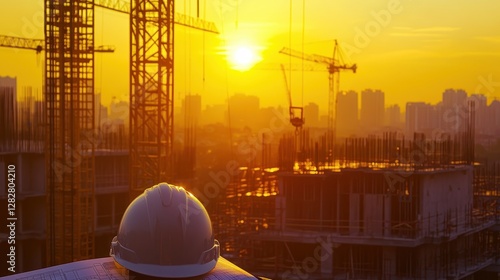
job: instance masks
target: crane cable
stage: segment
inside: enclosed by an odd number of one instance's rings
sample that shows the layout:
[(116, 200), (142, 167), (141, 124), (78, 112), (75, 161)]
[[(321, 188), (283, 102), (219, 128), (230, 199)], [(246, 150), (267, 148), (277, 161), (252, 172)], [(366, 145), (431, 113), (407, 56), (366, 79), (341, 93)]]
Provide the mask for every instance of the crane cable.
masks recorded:
[[(206, 32), (203, 32), (202, 37), (202, 62), (202, 87), (203, 95), (205, 92), (205, 87), (206, 67)], [(206, 20), (206, 0), (204, 0), (203, 6), (204, 4), (203, 11), (203, 20)], [(199, 0), (198, 2), (198, 15), (199, 13)]]
[[(304, 54), (305, 34), (305, 0), (303, 0), (302, 7), (302, 54)], [(302, 77), (302, 90), (301, 95), (302, 93), (301, 100), (301, 105), (303, 109), (304, 103), (304, 65), (305, 61), (303, 57), (302, 59), (302, 67), (301, 71)]]
[[(233, 141), (233, 136), (231, 122), (232, 124), (231, 117), (231, 113), (229, 101), (229, 87), (228, 66), (228, 61), (226, 57), (226, 61), (224, 69), (225, 75), (226, 91), (227, 113), (228, 123), (228, 127), (230, 147), (230, 153), (232, 158), (234, 156)], [(221, 34), (224, 34), (225, 29), (224, 28), (223, 12), (222, 8), (223, 4), (222, 5), (222, 0), (219, 0), (219, 11), (221, 19)], [(223, 37), (225, 36), (221, 36), (221, 41), (223, 41), (224, 45), (226, 48), (226, 53), (227, 51), (227, 42), (226, 38)]]
[[(292, 0), (290, 0), (289, 9), (289, 49), (293, 48), (292, 47), (292, 19), (293, 9)], [(290, 76), (289, 82), (289, 86), (290, 102), (290, 106), (292, 106), (292, 99), (291, 95), (292, 89), (292, 69), (291, 65), (292, 61), (292, 57), (290, 55), (289, 57), (289, 78)]]

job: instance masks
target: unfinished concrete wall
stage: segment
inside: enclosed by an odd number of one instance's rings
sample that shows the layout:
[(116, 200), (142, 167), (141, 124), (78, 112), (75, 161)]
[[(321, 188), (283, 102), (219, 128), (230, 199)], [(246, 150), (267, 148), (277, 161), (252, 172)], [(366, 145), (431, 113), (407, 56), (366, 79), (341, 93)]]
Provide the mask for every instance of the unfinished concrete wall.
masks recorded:
[(46, 174), (45, 169), (45, 153), (20, 153), (17, 154), (19, 166), (19, 170), (16, 179), (19, 186), (18, 191), (20, 191), (26, 195), (45, 195), (45, 188), (46, 182), (45, 178)]
[(365, 210), (364, 213), (364, 231), (366, 235), (371, 236), (382, 236), (384, 233), (383, 229), (384, 225), (384, 200), (387, 200), (383, 195), (373, 194), (365, 194), (364, 197)]
[(472, 167), (468, 166), (457, 166), (456, 168), (420, 174), (421, 179), (419, 187), (421, 191), (421, 209), (420, 216), (422, 229), (422, 233), (427, 236), (440, 236), (446, 234), (459, 234), (464, 232), (473, 207), (473, 190), (472, 185), (473, 173)]

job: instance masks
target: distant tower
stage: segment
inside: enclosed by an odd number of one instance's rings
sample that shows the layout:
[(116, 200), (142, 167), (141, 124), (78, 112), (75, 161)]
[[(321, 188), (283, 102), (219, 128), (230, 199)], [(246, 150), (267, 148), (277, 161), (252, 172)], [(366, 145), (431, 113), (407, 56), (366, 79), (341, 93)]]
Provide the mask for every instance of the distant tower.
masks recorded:
[(466, 104), (467, 98), (467, 94), (464, 90), (460, 89), (454, 90), (456, 89), (447, 89), (442, 93), (442, 98), (443, 106), (448, 107), (458, 106), (462, 106)]
[(444, 131), (451, 133), (465, 132), (467, 105), (467, 94), (464, 90), (458, 89), (446, 89), (442, 95), (442, 101), (440, 109), (440, 128)]
[(435, 120), (435, 111), (433, 106), (427, 103), (421, 102), (408, 102), (406, 105), (406, 119), (405, 123), (406, 127), (406, 133), (407, 137), (412, 138), (414, 133), (426, 133), (429, 135), (431, 134), (433, 129), (437, 127)]
[(491, 102), (487, 109), (488, 119), (487, 125), (488, 123), (488, 130), (490, 135), (493, 135), (499, 137), (500, 135), (500, 101), (496, 100), (495, 100)]
[(399, 105), (395, 104), (394, 105), (387, 107), (385, 111), (385, 124), (392, 130), (401, 128), (401, 109)]
[(364, 132), (370, 133), (379, 131), (383, 126), (384, 122), (385, 106), (385, 98), (384, 93), (380, 90), (374, 90), (368, 89), (361, 92), (361, 101), (360, 124)]
[(471, 96), (467, 99), (469, 102), (473, 101), (474, 103), (475, 117), (475, 129), (476, 135), (483, 135), (488, 133), (488, 125), (489, 121), (487, 113), (487, 98), (485, 95), (481, 94), (471, 94)]
[(336, 135), (341, 138), (348, 137), (352, 135), (357, 133), (359, 124), (358, 117), (358, 93), (354, 91), (349, 91), (347, 92), (340, 92), (337, 97), (337, 126)]
[(15, 131), (17, 119), (16, 113), (17, 111), (17, 82), (16, 78), (6, 77), (0, 77), (0, 151), (5, 151), (9, 149), (8, 147), (12, 148), (14, 144), (15, 136), (16, 131)]
[(319, 125), (319, 108), (318, 104), (312, 102), (305, 106), (304, 107), (304, 113), (305, 125), (308, 127), (318, 127)]

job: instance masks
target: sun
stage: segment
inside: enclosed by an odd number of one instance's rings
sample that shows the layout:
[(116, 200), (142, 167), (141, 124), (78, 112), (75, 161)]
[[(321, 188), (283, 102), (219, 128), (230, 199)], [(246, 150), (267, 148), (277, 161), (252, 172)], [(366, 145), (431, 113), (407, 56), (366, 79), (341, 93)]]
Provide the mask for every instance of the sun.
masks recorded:
[(239, 45), (237, 46), (231, 47), (227, 49), (228, 60), (231, 65), (231, 68), (237, 70), (242, 71), (246, 71), (253, 67), (256, 64), (262, 60), (262, 58), (259, 53), (260, 52), (258, 48), (247, 45)]

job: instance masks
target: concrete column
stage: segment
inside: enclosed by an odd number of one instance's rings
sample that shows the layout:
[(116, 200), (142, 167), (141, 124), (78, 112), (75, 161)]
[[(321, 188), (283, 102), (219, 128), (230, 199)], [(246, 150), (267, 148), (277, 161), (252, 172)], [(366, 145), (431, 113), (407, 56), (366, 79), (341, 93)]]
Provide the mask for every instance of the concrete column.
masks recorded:
[(333, 260), (334, 248), (333, 244), (328, 236), (326, 237), (317, 237), (318, 244), (314, 250), (314, 258), (319, 261), (320, 265), (320, 271), (322, 275), (328, 276), (332, 276), (333, 272)]
[(322, 248), (322, 253), (321, 251), (322, 256), (326, 256), (321, 260), (320, 268), (321, 266), (321, 272), (322, 274), (331, 275), (333, 274), (333, 249), (330, 243), (330, 249), (328, 249)]
[(276, 195), (275, 202), (275, 219), (276, 221), (275, 226), (275, 230), (284, 230), (286, 226), (285, 223), (286, 218), (285, 216), (286, 202), (286, 198), (284, 194), (284, 188), (283, 179), (279, 180), (278, 181), (278, 191), (279, 193), (277, 197)]

